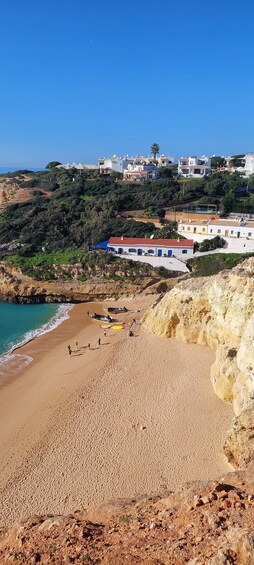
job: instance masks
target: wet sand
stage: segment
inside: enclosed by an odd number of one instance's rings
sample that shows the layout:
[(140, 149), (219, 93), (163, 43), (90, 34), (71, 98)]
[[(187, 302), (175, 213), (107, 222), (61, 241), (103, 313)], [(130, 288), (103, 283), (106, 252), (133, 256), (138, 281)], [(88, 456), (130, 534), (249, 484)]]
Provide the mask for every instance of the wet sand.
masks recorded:
[[(207, 348), (146, 334), (140, 329), (139, 319), (154, 298), (142, 297), (136, 300), (118, 302), (131, 309), (130, 313), (118, 315), (118, 319), (128, 323), (134, 318), (133, 337), (128, 336), (128, 328), (117, 331), (109, 329), (104, 337), (100, 323), (91, 320), (85, 312), (103, 312), (103, 304), (79, 304), (70, 311), (70, 318), (53, 331), (37, 338), (19, 350), (22, 354), (32, 356), (33, 362), (0, 390), (0, 494), (1, 498), (0, 523), (13, 523), (32, 514), (55, 513), (67, 513), (112, 499), (126, 497), (174, 488), (182, 481), (215, 478), (230, 469), (222, 450), (222, 444), (233, 414), (232, 408), (219, 400), (213, 392), (209, 376), (210, 367), (214, 359), (213, 353)], [(70, 357), (67, 348), (69, 344), (75, 350)]]

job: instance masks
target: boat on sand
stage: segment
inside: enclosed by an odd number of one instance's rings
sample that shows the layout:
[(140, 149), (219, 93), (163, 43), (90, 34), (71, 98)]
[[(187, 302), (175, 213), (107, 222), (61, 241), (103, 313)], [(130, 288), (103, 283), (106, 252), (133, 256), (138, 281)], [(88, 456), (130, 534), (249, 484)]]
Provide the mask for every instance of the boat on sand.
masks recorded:
[(124, 313), (128, 312), (128, 309), (125, 307), (108, 307), (107, 310), (107, 312), (112, 313), (116, 313), (114, 314), (120, 313)]
[(104, 322), (110, 323), (113, 322), (113, 318), (111, 316), (107, 315), (100, 314), (94, 313), (90, 315), (92, 319), (99, 321)]

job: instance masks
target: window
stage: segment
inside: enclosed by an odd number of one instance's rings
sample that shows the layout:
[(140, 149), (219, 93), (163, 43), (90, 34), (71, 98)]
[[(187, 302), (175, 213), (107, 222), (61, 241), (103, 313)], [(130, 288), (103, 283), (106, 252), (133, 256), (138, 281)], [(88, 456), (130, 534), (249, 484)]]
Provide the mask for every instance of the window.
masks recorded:
[(182, 254), (187, 254), (187, 250), (183, 249), (185, 250), (182, 250)]
[(202, 231), (205, 231), (207, 229), (204, 227), (203, 226)]
[(210, 229), (210, 233), (212, 233), (212, 229)]
[(218, 234), (221, 234), (221, 230), (219, 228), (217, 231)]
[(183, 232), (185, 229), (185, 227), (183, 225), (181, 229), (182, 229)]
[(232, 236), (234, 232), (232, 229), (230, 233)]
[(187, 230), (190, 231), (190, 227), (187, 227)]
[(252, 232), (248, 232), (248, 237), (251, 237), (252, 236)]
[(149, 249), (147, 253), (150, 254), (154, 254), (154, 250), (153, 249)]
[(136, 253), (136, 249), (135, 248), (131, 248), (127, 250), (129, 251), (127, 252), (132, 253)]

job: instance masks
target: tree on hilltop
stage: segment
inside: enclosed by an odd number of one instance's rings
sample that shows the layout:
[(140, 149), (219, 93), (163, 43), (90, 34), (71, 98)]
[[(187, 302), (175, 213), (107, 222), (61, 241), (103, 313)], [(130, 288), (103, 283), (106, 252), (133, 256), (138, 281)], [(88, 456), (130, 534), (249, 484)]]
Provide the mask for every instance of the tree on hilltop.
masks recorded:
[(214, 155), (211, 159), (211, 168), (213, 169), (217, 169), (222, 168), (226, 166), (226, 162), (225, 158), (220, 156)]
[(58, 161), (51, 161), (53, 162), (49, 162), (46, 166), (45, 168), (51, 170), (58, 166), (59, 165), (63, 164)]
[(151, 153), (153, 156), (155, 161), (157, 155), (159, 152), (159, 145), (157, 143), (153, 143), (151, 147)]
[(233, 167), (243, 167), (245, 164), (245, 158), (244, 160), (245, 155), (243, 154), (237, 154), (232, 157), (230, 161), (230, 166)]

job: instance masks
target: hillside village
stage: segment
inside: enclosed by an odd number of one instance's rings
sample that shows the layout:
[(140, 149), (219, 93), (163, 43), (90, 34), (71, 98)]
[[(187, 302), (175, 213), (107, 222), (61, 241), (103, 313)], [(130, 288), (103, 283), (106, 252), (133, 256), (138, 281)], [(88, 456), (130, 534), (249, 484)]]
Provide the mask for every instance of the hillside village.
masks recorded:
[[(154, 143), (151, 149), (155, 146), (159, 149), (151, 156), (145, 156), (139, 155), (132, 157), (128, 155), (122, 157), (115, 155), (106, 158), (102, 157), (98, 159), (98, 165), (78, 164), (75, 163), (59, 164), (58, 167), (68, 169), (74, 168), (80, 170), (87, 168), (98, 168), (101, 175), (107, 175), (113, 172), (113, 171), (122, 175), (123, 180), (129, 181), (156, 180), (160, 175), (159, 168), (175, 165), (175, 158), (170, 155), (157, 155), (160, 147)], [(238, 172), (245, 177), (249, 177), (254, 174), (254, 153), (247, 153), (232, 157), (228, 156), (215, 156), (209, 157), (205, 155), (180, 157), (177, 161), (177, 172), (179, 177), (194, 178), (201, 178), (216, 171), (233, 173)]]
[[(214, 156), (180, 157), (176, 165), (174, 156), (159, 154), (159, 144), (152, 144), (150, 156), (98, 158), (98, 165), (52, 162), (47, 165), (48, 171), (35, 172), (23, 171), (0, 176), (0, 251), (3, 258), (5, 253), (9, 255), (16, 251), (30, 254), (32, 249), (45, 253), (66, 245), (60, 233), (65, 231), (68, 224), (72, 234), (68, 248), (82, 248), (82, 242), (87, 241), (86, 248), (106, 251), (122, 259), (130, 259), (158, 267), (165, 267), (168, 271), (189, 272), (189, 259), (205, 254), (222, 253), (254, 253), (254, 211), (247, 204), (253, 200), (254, 153), (229, 157)], [(32, 239), (37, 240), (36, 232), (43, 229), (44, 235), (39, 237), (37, 245), (31, 244), (31, 237), (22, 235), (22, 226), (26, 224), (23, 210), (28, 212), (29, 222), (34, 219), (36, 224)], [(60, 212), (47, 224), (48, 209), (56, 210), (56, 205)], [(18, 221), (18, 230), (14, 215), (24, 219)], [(71, 227), (71, 223), (75, 214), (75, 226)], [(39, 215), (44, 219), (37, 222)], [(14, 223), (11, 231), (9, 222)], [(68, 219), (63, 219), (68, 211)], [(56, 238), (57, 228), (60, 236)], [(68, 206), (66, 198), (67, 193), (69, 200)], [(5, 217), (8, 210), (8, 222)]]

